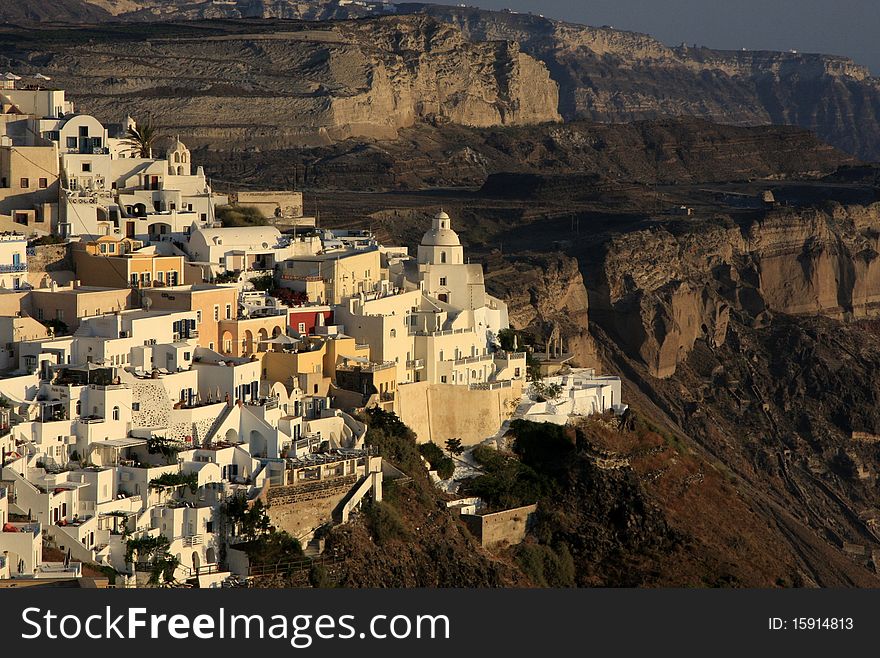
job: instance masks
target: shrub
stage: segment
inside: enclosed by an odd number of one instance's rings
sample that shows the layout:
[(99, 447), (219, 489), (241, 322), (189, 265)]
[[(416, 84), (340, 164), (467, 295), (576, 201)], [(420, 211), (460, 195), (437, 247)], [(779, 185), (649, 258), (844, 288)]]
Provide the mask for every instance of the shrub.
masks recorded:
[(259, 276), (255, 277), (250, 280), (255, 290), (262, 291), (268, 291), (274, 287), (274, 275), (270, 273), (267, 273)]
[(379, 545), (383, 545), (395, 539), (403, 539), (407, 534), (400, 516), (397, 510), (387, 503), (372, 501), (363, 508), (367, 522), (375, 542)]
[(574, 561), (568, 548), (565, 544), (559, 544), (553, 547), (528, 542), (520, 545), (516, 548), (515, 555), (516, 560), (521, 569), (537, 585), (543, 587), (572, 587), (576, 585)]
[(449, 479), (453, 474), (455, 469), (455, 465), (453, 460), (443, 452), (441, 448), (432, 442), (419, 444), (418, 449), (421, 454), (430, 464), (431, 468), (435, 470), (441, 479)]
[(263, 216), (261, 212), (258, 208), (250, 206), (227, 205), (216, 208), (216, 218), (221, 221), (224, 227), (249, 226), (263, 226), (269, 223)]

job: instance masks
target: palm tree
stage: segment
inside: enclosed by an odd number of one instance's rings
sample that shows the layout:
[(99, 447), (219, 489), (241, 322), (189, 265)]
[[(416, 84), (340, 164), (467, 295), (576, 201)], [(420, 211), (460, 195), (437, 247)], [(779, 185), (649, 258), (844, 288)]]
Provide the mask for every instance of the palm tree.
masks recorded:
[(161, 137), (156, 127), (150, 122), (141, 127), (136, 124), (128, 128), (126, 137), (124, 141), (128, 144), (130, 153), (135, 157), (148, 158), (152, 158), (152, 148)]

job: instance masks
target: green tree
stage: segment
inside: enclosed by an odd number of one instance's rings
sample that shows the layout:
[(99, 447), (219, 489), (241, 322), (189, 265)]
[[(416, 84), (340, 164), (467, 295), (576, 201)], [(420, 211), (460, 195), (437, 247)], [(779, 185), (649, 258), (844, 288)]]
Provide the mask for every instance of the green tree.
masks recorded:
[(457, 438), (451, 438), (446, 441), (446, 450), (451, 454), (458, 456), (464, 452), (464, 448), (462, 444), (461, 439)]
[(152, 158), (152, 149), (161, 137), (161, 135), (156, 127), (150, 121), (142, 126), (133, 126), (128, 128), (124, 141), (128, 147), (128, 152), (135, 157), (146, 158)]

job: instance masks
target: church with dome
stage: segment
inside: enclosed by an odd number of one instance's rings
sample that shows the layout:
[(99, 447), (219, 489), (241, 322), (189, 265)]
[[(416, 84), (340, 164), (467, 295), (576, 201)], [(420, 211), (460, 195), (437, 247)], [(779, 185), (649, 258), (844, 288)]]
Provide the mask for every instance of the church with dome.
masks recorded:
[(417, 250), (418, 279), (422, 292), (431, 300), (459, 320), (458, 326), (470, 326), (487, 333), (488, 342), (493, 343), (499, 331), (509, 327), (506, 303), (486, 293), (483, 269), (480, 264), (471, 264), (465, 261), (464, 250), (458, 235), (452, 228), (450, 215), (442, 211), (433, 217), (431, 227), (424, 235)]

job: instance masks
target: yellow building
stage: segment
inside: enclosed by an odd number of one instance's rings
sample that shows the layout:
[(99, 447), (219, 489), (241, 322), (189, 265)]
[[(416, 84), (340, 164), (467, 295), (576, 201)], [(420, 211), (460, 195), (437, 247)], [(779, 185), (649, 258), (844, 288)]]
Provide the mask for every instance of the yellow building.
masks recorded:
[(381, 253), (377, 247), (362, 249), (352, 249), (335, 252), (331, 251), (312, 256), (301, 256), (284, 262), (280, 270), (280, 286), (308, 293), (309, 301), (318, 303), (339, 304), (347, 297), (375, 290), (382, 278), (381, 263)]
[(32, 316), (41, 321), (55, 320), (66, 324), (70, 332), (74, 332), (79, 326), (80, 320), (84, 318), (134, 308), (134, 292), (127, 288), (111, 288), (95, 286), (72, 285), (68, 287), (53, 287), (30, 290), (29, 295), (29, 305)]
[(150, 299), (150, 308), (154, 310), (189, 310), (197, 312), (196, 339), (199, 346), (213, 350), (222, 351), (222, 341), (220, 329), (220, 323), (237, 317), (238, 300), (239, 292), (237, 286), (221, 286), (210, 284), (195, 284), (181, 286), (147, 289), (143, 291), (143, 296)]
[[(111, 246), (117, 250), (125, 248), (127, 237), (115, 242), (109, 241), (90, 243), (75, 243), (73, 250), (74, 262), (78, 278), (84, 285), (96, 285), (118, 287), (145, 288), (160, 286), (175, 286), (183, 282), (185, 262), (182, 255), (163, 255), (157, 252), (153, 246), (134, 251), (113, 254), (108, 251)], [(108, 249), (107, 253), (99, 252), (102, 244)], [(98, 253), (89, 253), (97, 247)]]
[(223, 354), (236, 357), (249, 356), (269, 349), (269, 344), (265, 342), (281, 335), (286, 335), (288, 314), (284, 312), (279, 314), (245, 318), (233, 318), (221, 320), (219, 326), (220, 340), (217, 351)]
[(52, 229), (52, 221), (57, 213), (59, 196), (59, 163), (57, 151), (53, 145), (45, 146), (17, 146), (6, 144), (0, 146), (0, 214), (10, 215), (16, 223), (49, 233)]

